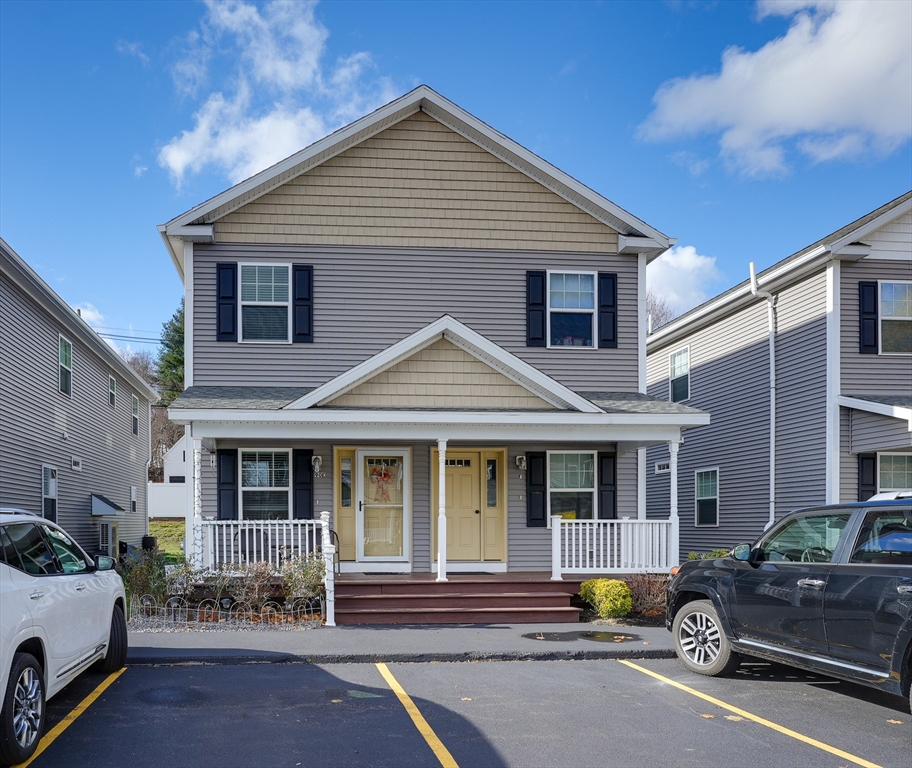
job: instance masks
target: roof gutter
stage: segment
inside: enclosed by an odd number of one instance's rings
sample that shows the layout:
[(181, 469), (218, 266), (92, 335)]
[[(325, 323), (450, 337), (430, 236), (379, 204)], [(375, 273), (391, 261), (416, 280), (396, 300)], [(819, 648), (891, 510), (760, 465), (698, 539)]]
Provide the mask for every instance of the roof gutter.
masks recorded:
[(769, 442), (770, 446), (769, 511), (769, 519), (765, 529), (769, 528), (775, 522), (776, 460), (776, 297), (768, 291), (760, 290), (756, 276), (754, 262), (750, 262), (750, 292), (756, 298), (764, 298), (767, 304), (769, 355), (770, 431)]

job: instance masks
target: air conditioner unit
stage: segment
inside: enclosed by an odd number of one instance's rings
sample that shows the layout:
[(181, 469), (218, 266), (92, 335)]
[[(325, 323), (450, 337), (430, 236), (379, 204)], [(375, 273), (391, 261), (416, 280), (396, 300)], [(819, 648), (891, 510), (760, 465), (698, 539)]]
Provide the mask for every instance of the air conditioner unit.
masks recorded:
[(99, 550), (111, 557), (117, 558), (118, 554), (118, 528), (116, 524), (111, 522), (100, 522), (99, 533)]

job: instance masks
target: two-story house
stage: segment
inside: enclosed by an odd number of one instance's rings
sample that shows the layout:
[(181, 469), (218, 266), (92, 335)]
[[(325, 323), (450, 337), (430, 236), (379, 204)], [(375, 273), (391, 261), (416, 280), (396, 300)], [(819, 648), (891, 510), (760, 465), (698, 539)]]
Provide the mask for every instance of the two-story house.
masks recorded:
[(116, 558), (119, 540), (138, 546), (147, 530), (146, 490), (150, 452), (150, 404), (159, 397), (89, 325), (53, 291), (7, 243), (0, 238), (0, 460), (0, 507), (15, 507), (38, 513), (62, 525), (89, 553), (102, 550)]
[(275, 559), (290, 541), (297, 550), (316, 514), (329, 512), (343, 574), (432, 573), (440, 584), (457, 574), (561, 574), (668, 569), (674, 531), (670, 520), (648, 522), (638, 499), (639, 448), (679, 440), (682, 429), (708, 423), (708, 413), (645, 395), (645, 267), (671, 244), (669, 238), (423, 86), (159, 227), (186, 292), (186, 391), (169, 407), (170, 418), (186, 424), (195, 467), (188, 523), (189, 550), (207, 563), (238, 557)]
[[(660, 328), (648, 338), (648, 391), (652, 396), (710, 411), (713, 424), (690, 431), (677, 449), (680, 472), (680, 541), (683, 555), (753, 540), (767, 524), (788, 511), (807, 505), (865, 500), (876, 493), (912, 489), (912, 191), (827, 236)], [(670, 482), (667, 450), (649, 448), (647, 466), (648, 515), (663, 517)]]

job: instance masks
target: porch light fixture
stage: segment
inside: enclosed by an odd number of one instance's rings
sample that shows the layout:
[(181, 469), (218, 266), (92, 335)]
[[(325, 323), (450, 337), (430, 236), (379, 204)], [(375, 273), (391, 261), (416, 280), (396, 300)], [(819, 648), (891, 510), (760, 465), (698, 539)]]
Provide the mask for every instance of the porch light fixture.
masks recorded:
[(319, 473), (321, 469), (322, 463), (322, 457), (318, 455), (314, 455), (311, 459), (313, 469), (314, 473)]
[(524, 455), (516, 455), (515, 461), (517, 468), (521, 471), (526, 471), (527, 467), (526, 456)]

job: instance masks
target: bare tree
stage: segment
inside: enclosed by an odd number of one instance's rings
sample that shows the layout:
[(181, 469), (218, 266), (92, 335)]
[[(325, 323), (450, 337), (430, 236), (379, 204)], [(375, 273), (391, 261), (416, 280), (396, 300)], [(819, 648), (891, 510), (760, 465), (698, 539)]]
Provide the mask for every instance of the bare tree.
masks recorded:
[(647, 316), (651, 317), (652, 330), (655, 330), (671, 321), (675, 318), (675, 313), (668, 300), (663, 297), (659, 296), (649, 287), (646, 296), (646, 308)]

